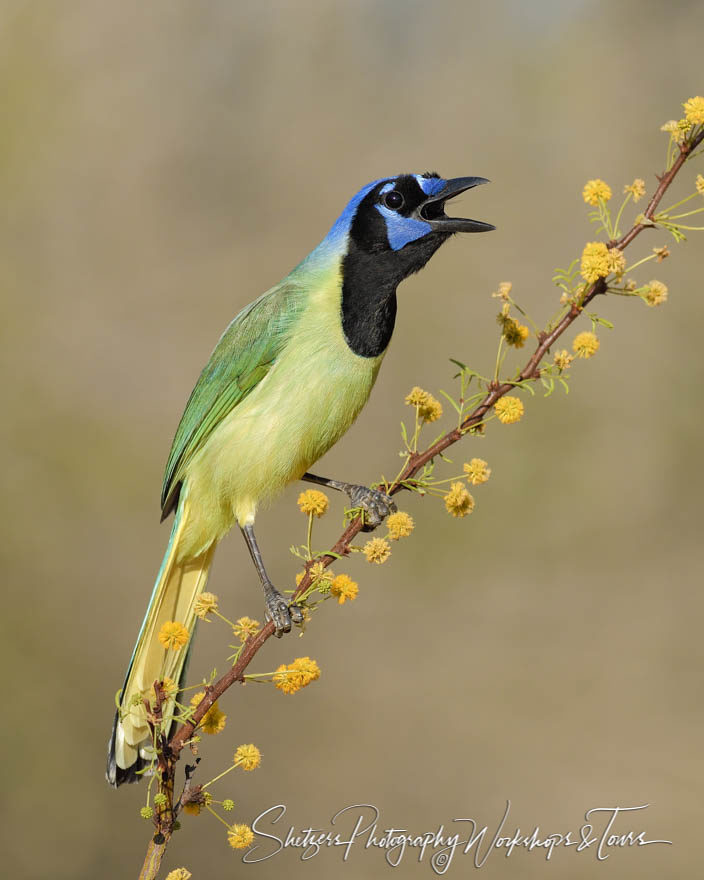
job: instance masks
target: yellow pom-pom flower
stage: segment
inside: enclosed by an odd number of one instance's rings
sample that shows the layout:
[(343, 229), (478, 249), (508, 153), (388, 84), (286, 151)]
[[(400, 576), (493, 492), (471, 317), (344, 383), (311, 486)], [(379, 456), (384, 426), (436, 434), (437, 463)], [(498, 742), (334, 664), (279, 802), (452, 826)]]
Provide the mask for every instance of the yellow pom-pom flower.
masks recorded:
[(663, 304), (668, 299), (668, 287), (663, 283), (656, 280), (651, 280), (648, 284), (645, 293), (645, 300), (648, 306), (653, 307)]
[(234, 824), (228, 833), (228, 844), (234, 849), (244, 849), (250, 846), (254, 840), (254, 833), (248, 825), (244, 824)]
[(358, 594), (358, 584), (352, 580), (345, 574), (340, 574), (333, 579), (330, 586), (330, 593), (337, 598), (338, 604), (342, 605), (347, 600), (354, 601)]
[(261, 628), (261, 624), (257, 621), (247, 616), (243, 616), (235, 621), (233, 628), (234, 635), (244, 643), (248, 638), (257, 634)]
[(602, 277), (606, 277), (611, 270), (610, 266), (611, 262), (608, 249), (605, 243), (601, 242), (591, 242), (586, 244), (583, 250), (580, 269), (582, 277), (589, 283), (593, 283)]
[(294, 693), (320, 677), (320, 669), (316, 661), (308, 657), (299, 657), (290, 664), (283, 664), (279, 666), (274, 674), (273, 679), (276, 687), (286, 694)]
[(382, 538), (372, 538), (363, 546), (363, 552), (368, 562), (376, 564), (382, 564), (387, 560), (391, 553), (391, 548), (388, 542)]
[(305, 514), (311, 514), (319, 518), (327, 512), (329, 502), (327, 497), (322, 491), (311, 489), (303, 492), (299, 495), (297, 503), (300, 510)]
[(433, 395), (417, 386), (416, 385), (405, 398), (406, 404), (417, 408), (419, 418), (425, 422), (431, 422), (435, 421), (441, 417), (443, 412), (442, 405)]
[[(199, 723), (199, 727), (206, 733), (210, 735), (215, 735), (223, 730), (226, 724), (227, 715), (220, 711), (217, 701), (215, 701), (205, 714)], [(197, 707), (205, 696), (205, 692), (199, 692), (192, 697), (190, 702), (193, 707)]]
[(670, 134), (675, 143), (680, 144), (684, 141), (691, 128), (692, 124), (690, 121), (685, 118), (680, 120), (670, 120), (661, 126), (661, 130)]
[(687, 100), (683, 105), (685, 113), (685, 119), (692, 125), (704, 124), (704, 97), (700, 96), (696, 96)]
[(479, 458), (472, 458), (470, 462), (463, 464), (463, 469), (471, 485), (479, 485), (487, 482), (491, 474), (491, 470), (488, 466), (487, 462)]
[(166, 876), (165, 880), (189, 880), (192, 876), (191, 872), (184, 867), (180, 867), (169, 872)]
[(218, 609), (218, 598), (215, 594), (208, 592), (203, 592), (197, 599), (194, 606), (194, 614), (201, 619), (206, 619), (208, 614), (212, 613)]
[(501, 299), (507, 302), (512, 289), (512, 282), (500, 282), (497, 292), (492, 293), (492, 297)]
[(234, 755), (233, 763), (246, 771), (252, 771), (260, 765), (261, 761), (261, 754), (259, 749), (253, 744), (243, 744), (238, 747)]
[(518, 398), (514, 396), (504, 396), (498, 400), (495, 406), (495, 410), (498, 420), (504, 424), (511, 424), (520, 421), (524, 413), (524, 407), (522, 401)]
[(636, 178), (633, 183), (625, 186), (623, 192), (631, 194), (634, 202), (638, 202), (644, 195), (646, 191), (644, 179)]
[(704, 176), (698, 174), (695, 180), (695, 186), (697, 191), (700, 195), (704, 196)]
[(573, 341), (572, 347), (577, 357), (585, 359), (592, 357), (600, 347), (600, 343), (596, 335), (590, 331), (585, 331), (578, 334)]
[(461, 482), (456, 482), (451, 484), (449, 492), (445, 496), (444, 500), (447, 511), (454, 517), (463, 517), (469, 514), (473, 511), (475, 504), (473, 497)]
[(609, 272), (619, 276), (624, 274), (626, 267), (626, 260), (624, 254), (619, 248), (616, 247), (608, 249), (608, 258)]
[(167, 621), (161, 628), (158, 634), (159, 641), (165, 649), (178, 650), (188, 643), (189, 639), (189, 634), (188, 630), (182, 623), (174, 621)]
[(392, 514), (387, 518), (386, 523), (388, 530), (390, 539), (394, 540), (398, 540), (402, 538), (407, 537), (411, 534), (414, 528), (414, 522), (411, 516), (407, 512), (399, 511)]
[(568, 367), (574, 359), (572, 355), (569, 354), (568, 351), (564, 349), (555, 353), (553, 359), (554, 364), (562, 371)]
[(500, 315), (499, 319), (502, 326), (502, 334), (507, 343), (516, 348), (522, 348), (530, 334), (530, 331), (528, 327), (519, 323), (511, 317)]
[(600, 201), (607, 202), (612, 196), (612, 191), (608, 184), (600, 179), (594, 179), (588, 181), (584, 187), (582, 195), (585, 203), (594, 206), (598, 205)]

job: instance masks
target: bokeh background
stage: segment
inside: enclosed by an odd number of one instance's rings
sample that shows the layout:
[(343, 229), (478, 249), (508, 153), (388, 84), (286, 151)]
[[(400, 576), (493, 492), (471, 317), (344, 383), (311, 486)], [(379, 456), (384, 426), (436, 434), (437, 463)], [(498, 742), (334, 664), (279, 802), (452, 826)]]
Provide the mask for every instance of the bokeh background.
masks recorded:
[[(435, 390), (451, 386), (450, 355), (488, 372), (494, 362), (498, 281), (513, 280), (515, 294), (540, 323), (554, 308), (553, 268), (568, 264), (592, 235), (580, 193), (588, 177), (603, 176), (617, 192), (637, 175), (652, 189), (666, 149), (659, 125), (681, 113), (680, 102), (702, 92), (701, 57), (704, 5), (683, 0), (444, 2), (208, 2), (5, 2), (0, 10), (0, 251), (4, 393), (2, 425), (4, 731), (2, 860), (8, 876), (34, 878), (136, 877), (150, 828), (138, 815), (144, 787), (109, 790), (102, 776), (113, 705), (168, 535), (157, 507), (163, 466), (184, 401), (221, 331), (241, 307), (280, 278), (321, 239), (349, 197), (367, 180), (405, 170), (488, 176), (493, 182), (461, 200), (467, 215), (495, 222), (497, 233), (454, 240), (401, 289), (397, 332), (371, 400), (353, 429), (317, 470), (364, 483), (396, 468), (404, 395), (414, 383)], [(227, 731), (203, 749), (202, 781), (221, 771), (238, 742), (256, 742), (265, 754), (261, 770), (219, 783), (216, 797), (234, 797), (241, 822), (280, 802), (296, 826), (328, 827), (331, 814), (350, 803), (375, 803), (385, 825), (425, 831), (464, 815), (493, 826), (511, 798), (510, 830), (576, 831), (589, 807), (651, 803), (645, 814), (618, 823), (676, 843), (618, 852), (601, 864), (590, 853), (492, 855), (482, 870), (487, 878), (688, 876), (697, 861), (702, 785), (701, 512), (702, 496), (702, 241), (695, 238), (638, 278), (659, 277), (670, 286), (670, 302), (655, 311), (636, 301), (601, 301), (597, 309), (616, 324), (593, 360), (575, 365), (571, 394), (527, 399), (524, 421), (467, 442), (455, 458), (481, 455), (494, 469), (470, 519), (451, 520), (440, 501), (403, 498), (418, 527), (383, 568), (354, 560), (343, 566), (361, 585), (358, 602), (325, 608), (305, 635), (269, 643), (253, 667), (262, 672), (303, 653), (319, 660), (322, 680), (293, 698), (254, 684), (226, 695)], [(223, 826), (205, 816), (186, 819), (167, 856), (168, 868), (186, 864), (196, 877), (388, 877), (382, 854), (355, 850), (346, 866), (336, 851), (302, 863), (293, 852), (249, 868), (226, 846)], [(211, 586), (231, 615), (262, 616), (259, 588), (240, 538), (234, 533), (218, 550)], [(257, 524), (273, 579), (285, 587), (297, 569), (287, 547), (305, 534), (294, 487)], [(194, 674), (224, 666), (228, 634), (211, 623), (193, 658)], [(338, 533), (343, 500), (334, 498), (335, 512), (320, 524), (319, 546)], [(432, 876), (409, 852), (399, 872), (410, 877)], [(635, 254), (668, 241), (659, 233), (641, 237)], [(467, 858), (449, 868), (456, 875), (473, 871)]]

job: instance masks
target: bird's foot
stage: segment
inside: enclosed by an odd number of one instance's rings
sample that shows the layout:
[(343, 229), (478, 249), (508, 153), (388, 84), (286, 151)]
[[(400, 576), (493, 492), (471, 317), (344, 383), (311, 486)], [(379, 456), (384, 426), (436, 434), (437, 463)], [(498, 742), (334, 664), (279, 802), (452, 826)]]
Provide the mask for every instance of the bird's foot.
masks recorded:
[(379, 490), (353, 484), (346, 484), (344, 491), (348, 494), (353, 508), (361, 508), (363, 512), (363, 531), (371, 531), (380, 525), (387, 516), (396, 511), (397, 507), (390, 496)]
[(303, 622), (303, 612), (297, 604), (289, 604), (285, 597), (271, 584), (264, 584), (265, 596), (266, 618), (274, 623), (275, 630), (274, 634), (277, 638), (281, 638), (283, 633), (289, 633), (293, 624), (299, 624)]

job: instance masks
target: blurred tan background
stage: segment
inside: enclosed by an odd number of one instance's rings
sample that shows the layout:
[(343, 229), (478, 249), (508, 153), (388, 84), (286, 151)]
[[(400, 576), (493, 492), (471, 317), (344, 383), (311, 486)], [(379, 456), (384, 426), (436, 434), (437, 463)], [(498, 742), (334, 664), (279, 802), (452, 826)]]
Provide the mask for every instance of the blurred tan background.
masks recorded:
[[(0, 11), (0, 253), (4, 395), (2, 426), (5, 729), (3, 865), (13, 878), (129, 878), (137, 875), (150, 827), (138, 815), (142, 786), (110, 791), (102, 776), (113, 706), (168, 536), (158, 505), (163, 465), (186, 398), (221, 331), (241, 307), (280, 278), (321, 239), (354, 191), (374, 177), (435, 168), (445, 176), (485, 175), (494, 182), (462, 199), (462, 213), (496, 223), (497, 233), (450, 241), (425, 271), (402, 286), (396, 335), (368, 408), (318, 471), (363, 483), (395, 469), (403, 397), (411, 386), (450, 387), (451, 355), (489, 372), (494, 361), (497, 304), (489, 295), (503, 279), (540, 322), (552, 311), (558, 295), (548, 279), (592, 238), (580, 192), (588, 177), (603, 176), (617, 192), (638, 175), (652, 188), (666, 151), (659, 124), (679, 114), (681, 100), (702, 92), (701, 55), (704, 9), (700, 2), (372, 2), (5, 2)], [(482, 872), (488, 878), (687, 876), (695, 863), (701, 816), (701, 594), (703, 239), (694, 239), (638, 278), (659, 277), (670, 286), (670, 302), (656, 311), (629, 300), (597, 303), (616, 326), (592, 361), (575, 366), (570, 396), (527, 399), (524, 422), (467, 442), (456, 458), (480, 454), (494, 470), (471, 519), (452, 521), (439, 501), (402, 498), (418, 529), (382, 569), (355, 560), (343, 566), (360, 584), (360, 598), (352, 606), (326, 606), (305, 636), (268, 644), (253, 668), (262, 672), (303, 653), (318, 659), (322, 680), (293, 698), (257, 685), (229, 692), (227, 732), (206, 744), (201, 781), (219, 773), (238, 742), (257, 742), (265, 756), (260, 771), (219, 783), (215, 795), (237, 800), (236, 819), (248, 821), (272, 804), (287, 803), (291, 823), (327, 828), (334, 811), (359, 801), (378, 805), (385, 825), (425, 831), (466, 815), (493, 827), (510, 797), (509, 830), (576, 831), (589, 807), (651, 803), (645, 814), (618, 824), (676, 844), (621, 851), (599, 864), (592, 853), (492, 855)], [(168, 868), (186, 864), (197, 877), (388, 877), (381, 854), (355, 850), (345, 867), (336, 851), (303, 864), (293, 852), (249, 868), (226, 846), (221, 825), (188, 816), (168, 855)], [(259, 588), (238, 534), (219, 549), (211, 585), (231, 615), (262, 616)], [(294, 487), (257, 525), (274, 581), (286, 587), (297, 568), (286, 548), (304, 536)], [(197, 674), (224, 663), (227, 636), (212, 623), (192, 662)], [(320, 524), (319, 544), (337, 534), (343, 501), (334, 498), (336, 514)], [(433, 876), (410, 852), (399, 870), (405, 877)], [(638, 243), (638, 254), (668, 240), (658, 233)], [(474, 870), (465, 858), (448, 870), (457, 877)]]

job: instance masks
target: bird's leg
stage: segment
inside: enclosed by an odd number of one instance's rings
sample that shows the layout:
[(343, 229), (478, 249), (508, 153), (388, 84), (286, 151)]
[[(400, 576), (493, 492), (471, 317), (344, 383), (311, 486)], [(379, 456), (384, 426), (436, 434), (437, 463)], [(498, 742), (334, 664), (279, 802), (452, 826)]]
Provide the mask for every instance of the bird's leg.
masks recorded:
[(303, 620), (303, 614), (299, 606), (293, 604), (289, 605), (286, 599), (274, 586), (269, 578), (264, 566), (261, 554), (254, 533), (252, 524), (241, 527), (241, 529), (251, 556), (259, 575), (265, 596), (266, 615), (274, 624), (276, 637), (281, 638), (284, 632), (289, 632), (293, 623), (300, 624)]
[(352, 506), (362, 508), (364, 520), (363, 531), (371, 531), (382, 523), (385, 517), (398, 510), (391, 497), (385, 493), (378, 490), (359, 485), (322, 477), (307, 472), (302, 475), (302, 480), (314, 483), (338, 490), (346, 493), (350, 499)]

